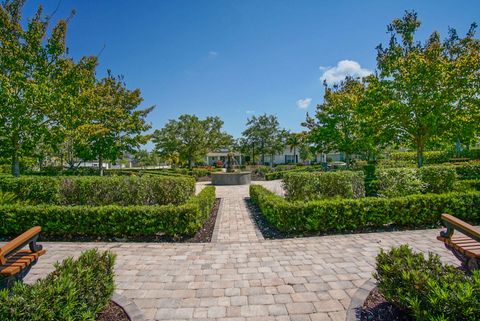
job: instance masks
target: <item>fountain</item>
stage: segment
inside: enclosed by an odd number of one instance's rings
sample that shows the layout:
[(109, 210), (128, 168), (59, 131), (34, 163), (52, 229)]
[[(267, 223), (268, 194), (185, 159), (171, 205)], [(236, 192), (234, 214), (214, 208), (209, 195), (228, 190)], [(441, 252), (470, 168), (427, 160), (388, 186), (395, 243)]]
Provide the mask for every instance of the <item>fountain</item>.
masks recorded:
[(212, 181), (212, 185), (245, 185), (250, 184), (251, 180), (251, 172), (242, 172), (234, 168), (237, 167), (238, 169), (238, 164), (235, 158), (233, 153), (229, 152), (227, 155), (226, 168), (226, 172), (217, 172), (211, 173)]

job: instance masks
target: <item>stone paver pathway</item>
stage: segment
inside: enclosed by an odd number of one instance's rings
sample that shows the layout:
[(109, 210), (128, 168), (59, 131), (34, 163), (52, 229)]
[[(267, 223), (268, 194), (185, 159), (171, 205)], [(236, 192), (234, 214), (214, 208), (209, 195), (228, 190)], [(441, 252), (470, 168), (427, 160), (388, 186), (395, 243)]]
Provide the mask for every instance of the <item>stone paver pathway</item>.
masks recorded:
[[(416, 250), (425, 252), (430, 251), (440, 254), (445, 262), (457, 264), (453, 256), (435, 238), (439, 230), (357, 234), (278, 240), (263, 240), (251, 220), (243, 198), (248, 196), (248, 186), (229, 187), (217, 187), (217, 194), (222, 200), (216, 227), (216, 241), (208, 244), (108, 243), (43, 243), (48, 251), (30, 273), (26, 282), (31, 282), (53, 270), (53, 263), (69, 255), (77, 255), (85, 249), (96, 247), (102, 250), (111, 250), (117, 253), (116, 275), (117, 292), (135, 301), (144, 313), (147, 320), (181, 320), (252, 321), (256, 320), (277, 321), (330, 321), (345, 320), (346, 310), (356, 289), (369, 279), (374, 269), (375, 257), (380, 248), (407, 243)], [(267, 187), (280, 193), (278, 182), (263, 182)]]

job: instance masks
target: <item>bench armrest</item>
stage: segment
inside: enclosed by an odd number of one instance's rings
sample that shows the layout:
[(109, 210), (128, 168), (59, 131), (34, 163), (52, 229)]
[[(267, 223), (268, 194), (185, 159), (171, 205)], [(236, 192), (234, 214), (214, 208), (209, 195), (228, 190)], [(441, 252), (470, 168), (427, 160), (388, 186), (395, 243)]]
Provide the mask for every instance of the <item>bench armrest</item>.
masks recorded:
[(465, 235), (479, 242), (480, 242), (480, 230), (477, 228), (451, 215), (447, 214), (442, 214), (442, 219), (444, 222), (447, 229), (446, 231), (442, 231), (441, 234), (442, 237), (451, 238), (455, 230), (456, 230)]
[(40, 251), (43, 246), (36, 244), (36, 242), (41, 231), (41, 226), (37, 226), (33, 227), (19, 236), (9, 242), (0, 248), (0, 265), (5, 264), (7, 258), (28, 244), (31, 251), (36, 252)]

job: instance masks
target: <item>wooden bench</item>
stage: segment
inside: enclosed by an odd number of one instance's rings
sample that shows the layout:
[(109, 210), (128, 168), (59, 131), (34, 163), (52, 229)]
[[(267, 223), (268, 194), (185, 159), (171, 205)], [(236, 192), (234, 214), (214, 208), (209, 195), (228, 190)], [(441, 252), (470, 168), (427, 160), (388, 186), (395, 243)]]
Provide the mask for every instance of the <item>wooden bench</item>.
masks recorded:
[[(463, 267), (469, 270), (480, 269), (480, 229), (473, 226), (449, 214), (442, 214), (442, 219), (448, 230), (441, 232), (437, 239), (443, 242), (448, 250), (449, 249), (462, 263)], [(458, 231), (461, 235), (454, 235), (454, 231)]]
[[(22, 281), (23, 279), (28, 273), (33, 265), (37, 263), (39, 257), (46, 252), (40, 244), (35, 244), (41, 231), (41, 227), (37, 226), (30, 229), (6, 244), (0, 248), (0, 289), (11, 287), (14, 281)], [(29, 249), (22, 249), (28, 244)]]

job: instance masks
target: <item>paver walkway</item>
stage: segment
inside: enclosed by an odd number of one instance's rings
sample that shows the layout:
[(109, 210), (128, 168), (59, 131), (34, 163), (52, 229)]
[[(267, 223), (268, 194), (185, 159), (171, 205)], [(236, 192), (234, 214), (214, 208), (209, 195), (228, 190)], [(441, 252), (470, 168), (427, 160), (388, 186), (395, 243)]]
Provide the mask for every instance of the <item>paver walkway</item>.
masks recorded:
[[(248, 193), (248, 186), (217, 187), (217, 194), (222, 200), (217, 222), (215, 242), (206, 244), (130, 243), (43, 243), (48, 251), (30, 273), (26, 282), (31, 282), (53, 270), (53, 263), (69, 255), (77, 255), (85, 249), (96, 247), (102, 250), (108, 249), (117, 253), (116, 276), (117, 292), (133, 300), (142, 310), (148, 320), (222, 320), (239, 321), (268, 320), (328, 321), (345, 320), (346, 310), (356, 289), (369, 279), (374, 269), (374, 259), (380, 248), (407, 243), (420, 252), (433, 251), (441, 255), (445, 262), (457, 264), (453, 256), (435, 238), (439, 230), (357, 234), (278, 240), (263, 240), (250, 219), (244, 200)], [(278, 182), (265, 182), (268, 188), (280, 193)]]

